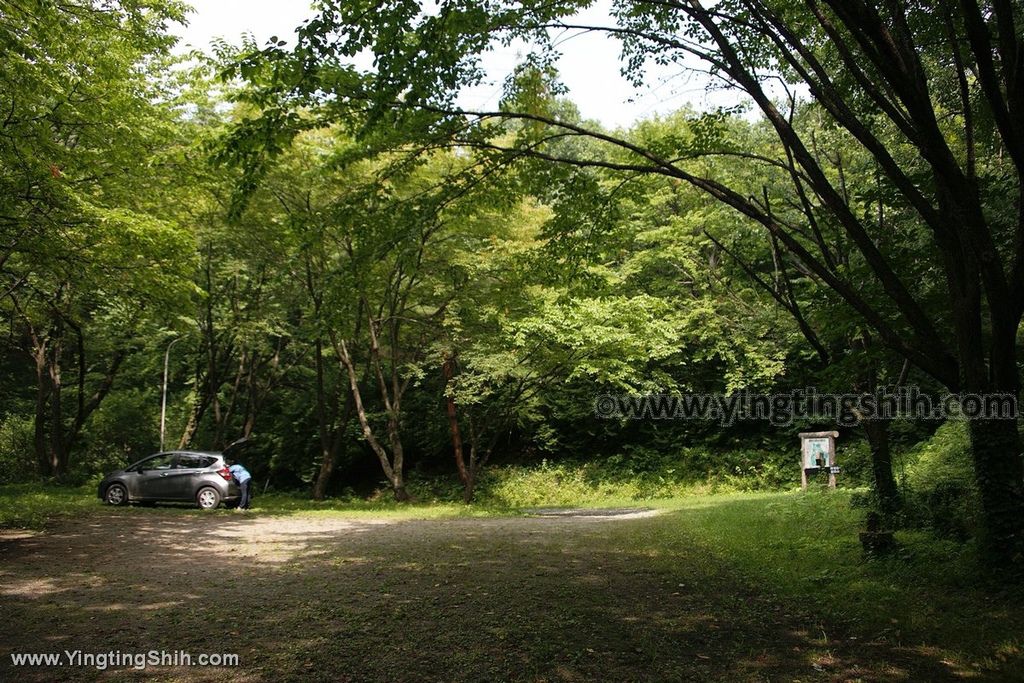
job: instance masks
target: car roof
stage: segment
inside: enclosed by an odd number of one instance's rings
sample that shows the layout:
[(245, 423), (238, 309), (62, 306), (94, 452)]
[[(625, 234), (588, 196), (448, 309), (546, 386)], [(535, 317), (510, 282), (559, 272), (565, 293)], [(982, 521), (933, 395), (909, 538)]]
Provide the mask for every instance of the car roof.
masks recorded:
[(163, 451), (146, 457), (154, 457), (158, 455), (166, 455), (170, 454), (175, 455), (181, 454), (217, 457), (222, 457), (222, 452), (189, 450), (173, 450), (171, 451)]

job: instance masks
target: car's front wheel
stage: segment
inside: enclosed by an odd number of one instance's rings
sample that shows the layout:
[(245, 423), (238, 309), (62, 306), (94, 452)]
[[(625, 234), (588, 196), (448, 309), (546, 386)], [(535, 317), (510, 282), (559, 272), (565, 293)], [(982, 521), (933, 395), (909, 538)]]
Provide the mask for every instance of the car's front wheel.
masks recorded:
[(220, 505), (221, 497), (218, 491), (211, 487), (204, 487), (197, 492), (196, 499), (196, 503), (200, 509), (209, 510), (215, 509)]
[(114, 483), (107, 487), (104, 496), (104, 500), (108, 505), (118, 506), (125, 505), (128, 501), (128, 496), (126, 488), (122, 484)]

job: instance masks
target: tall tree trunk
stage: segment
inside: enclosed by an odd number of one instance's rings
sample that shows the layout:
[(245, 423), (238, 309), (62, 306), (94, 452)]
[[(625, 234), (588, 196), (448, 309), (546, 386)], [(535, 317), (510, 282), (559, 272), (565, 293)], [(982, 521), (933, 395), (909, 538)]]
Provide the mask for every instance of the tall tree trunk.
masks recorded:
[[(246, 393), (242, 423), (242, 438), (248, 438), (252, 433), (257, 415), (261, 405), (260, 394), (256, 377), (255, 352), (254, 359), (249, 365), (245, 383)], [(276, 354), (271, 359), (270, 370), (271, 372), (277, 367), (274, 361)], [(273, 379), (268, 377), (267, 384), (272, 383)]]
[(870, 448), (874, 490), (878, 505), (878, 510), (886, 521), (891, 523), (901, 506), (900, 496), (893, 472), (889, 434), (889, 421), (882, 419), (869, 419), (861, 422)]
[(473, 477), (465, 462), (463, 444), (454, 395), (448, 391), (448, 385), (453, 376), (454, 364), (454, 357), (445, 357), (442, 370), (445, 383), (446, 413), (449, 424), (454, 456), (458, 473), (464, 489), (463, 499), (466, 504), (471, 503), (473, 496)]
[[(320, 467), (314, 483), (312, 494), (313, 499), (319, 501), (325, 499), (327, 489), (334, 472), (336, 466), (338, 446), (334, 444), (332, 447), (322, 451), (322, 457)], [(340, 439), (335, 439), (336, 443), (340, 442)]]
[(330, 433), (330, 447), (324, 453), (313, 490), (313, 499), (318, 500), (323, 500), (337, 465), (338, 455), (341, 449), (342, 439), (342, 434), (351, 419), (354, 408), (354, 402), (350, 390), (346, 395), (345, 405), (337, 428)]
[(324, 374), (323, 345), (323, 338), (318, 333), (315, 343), (315, 370), (316, 376), (315, 391), (317, 415), (318, 437), (321, 454), (321, 466), (313, 488), (313, 499), (322, 501), (326, 494), (327, 485), (335, 467), (335, 452), (330, 436), (331, 426), (327, 422), (327, 415)]
[[(890, 421), (881, 417), (866, 415), (859, 421), (869, 445), (871, 459), (873, 489), (876, 499), (877, 511), (890, 527), (901, 506), (899, 491), (893, 473), (889, 434)], [(862, 372), (856, 390), (872, 395), (877, 394), (880, 372), (877, 364), (871, 360), (870, 352), (873, 346), (873, 338), (869, 333), (865, 332), (851, 342), (852, 347), (861, 349), (866, 354)], [(898, 388), (905, 380), (905, 374), (909, 363), (905, 360), (896, 384)]]
[[(65, 480), (69, 471), (71, 453), (76, 446), (86, 421), (101, 404), (111, 390), (116, 376), (128, 353), (127, 348), (116, 351), (103, 379), (89, 399), (85, 395), (87, 367), (85, 359), (85, 344), (79, 326), (58, 317), (47, 334), (41, 337), (30, 324), (32, 344), (31, 353), (35, 367), (37, 387), (34, 416), (33, 448), (40, 476), (52, 477), (60, 481)], [(76, 331), (77, 390), (73, 418), (66, 420), (63, 398), (63, 350), (65, 323)]]
[(389, 410), (388, 421), (388, 434), (392, 448), (392, 457), (377, 438), (368, 419), (359, 386), (357, 373), (346, 343), (333, 332), (329, 332), (339, 360), (343, 366), (349, 379), (349, 384), (356, 413), (366, 441), (377, 456), (385, 476), (392, 488), (396, 500), (401, 501), (409, 500), (402, 473), (403, 455), (395, 413)]
[(214, 443), (217, 448), (222, 449), (228, 444), (226, 435), (232, 421), (237, 405), (243, 379), (247, 374), (247, 367), (250, 363), (255, 362), (255, 353), (251, 359), (248, 349), (243, 348), (240, 354), (238, 367), (232, 382), (230, 400), (225, 410), (215, 426), (215, 432)]
[[(1014, 566), (1018, 572), (1024, 572), (1024, 461), (1022, 457), (1022, 444), (1016, 419), (992, 419), (971, 419), (968, 427), (976, 480), (979, 492), (983, 522), (982, 544), (991, 565), (1003, 567)], [(1006, 394), (1019, 401), (1020, 386), (1015, 354), (1015, 330), (993, 323), (991, 332), (989, 366), (985, 368), (984, 363), (963, 361), (965, 369), (965, 391), (972, 394)], [(967, 337), (969, 342), (981, 347), (983, 336), (979, 323), (976, 333)]]
[[(87, 419), (97, 410), (113, 388), (113, 384), (124, 361), (128, 357), (129, 353), (127, 349), (123, 348), (116, 351), (103, 379), (89, 399), (85, 400), (84, 389), (84, 381), (79, 380), (79, 390), (76, 413), (72, 422), (65, 434), (63, 444), (64, 450), (68, 453), (74, 450)], [(85, 348), (83, 344), (79, 344), (80, 361), (80, 372), (85, 373), (86, 365), (84, 361)]]
[[(204, 362), (202, 358), (198, 359), (195, 373), (196, 381), (196, 393), (187, 423), (179, 440), (178, 448), (184, 448), (190, 445), (207, 411), (215, 399), (220, 386), (220, 378), (221, 374), (216, 363), (211, 364), (208, 355), (205, 362), (206, 368), (205, 375), (202, 366)], [(229, 349), (225, 357), (225, 362), (230, 359), (230, 355), (234, 352)], [(213, 344), (212, 338), (206, 342)]]
[[(972, 456), (981, 505), (983, 550), (989, 564), (1002, 567), (1016, 565), (1019, 570), (1024, 563), (1024, 467), (1021, 458), (1021, 441), (1015, 420), (971, 419), (968, 424)], [(1016, 324), (1006, 323), (1006, 308), (1015, 304), (987, 294), (992, 326), (987, 344), (983, 321), (982, 292), (978, 260), (973, 250), (963, 247), (963, 258), (946, 266), (953, 276), (949, 286), (952, 303), (961, 381), (960, 391), (970, 395), (1005, 393), (1019, 399), (1020, 386), (1015, 354)], [(963, 211), (952, 212), (954, 218), (966, 219)]]
[[(262, 399), (252, 395), (247, 400), (243, 422), (241, 438), (247, 439), (252, 435), (262, 404)], [(250, 387), (252, 394), (256, 394), (257, 389)]]
[(63, 481), (67, 476), (68, 455), (65, 442), (65, 431), (62, 398), (62, 373), (61, 369), (62, 355), (62, 346), (59, 337), (51, 343), (51, 357), (48, 370), (50, 381), (50, 408), (49, 459), (52, 475), (59, 481)]
[(1024, 563), (1024, 520), (1021, 513), (1024, 508), (1024, 466), (1021, 459), (1021, 441), (1015, 420), (969, 420), (968, 427), (984, 522), (984, 535), (982, 541), (989, 557), (998, 566)]
[(393, 469), (392, 484), (394, 499), (399, 502), (405, 502), (411, 499), (405, 487), (404, 476), (404, 450), (400, 435), (400, 427), (396, 404), (392, 412), (388, 417), (387, 425), (392, 454)]
[(34, 419), (34, 445), (35, 455), (40, 476), (45, 477), (54, 476), (50, 465), (46, 434), (47, 434), (48, 413), (47, 411), (51, 386), (46, 359), (47, 353), (45, 341), (36, 340), (33, 351), (33, 356), (36, 368), (37, 389)]
[(186, 448), (191, 442), (197, 430), (208, 403), (206, 394), (200, 386), (197, 390), (199, 392), (196, 396), (188, 420), (177, 445), (179, 449)]

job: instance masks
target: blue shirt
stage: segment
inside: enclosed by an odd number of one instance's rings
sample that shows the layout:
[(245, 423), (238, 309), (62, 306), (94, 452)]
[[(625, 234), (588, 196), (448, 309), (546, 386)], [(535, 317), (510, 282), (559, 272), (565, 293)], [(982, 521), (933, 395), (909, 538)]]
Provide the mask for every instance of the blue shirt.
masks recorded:
[(251, 479), (250, 473), (240, 464), (234, 464), (228, 469), (239, 484), (243, 483)]

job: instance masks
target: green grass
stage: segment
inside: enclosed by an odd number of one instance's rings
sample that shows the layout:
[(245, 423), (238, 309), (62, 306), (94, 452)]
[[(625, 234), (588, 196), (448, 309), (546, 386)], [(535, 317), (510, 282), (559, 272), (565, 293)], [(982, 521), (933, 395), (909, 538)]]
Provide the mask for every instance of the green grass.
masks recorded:
[(860, 513), (850, 507), (851, 491), (830, 492), (740, 493), (683, 498), (672, 512), (653, 521), (642, 538), (625, 534), (611, 541), (630, 546), (666, 565), (697, 547), (710, 572), (724, 570), (792, 609), (821, 619), (824, 636), (832, 628), (867, 639), (913, 647), (928, 644), (965, 671), (1024, 671), (1024, 590), (1000, 584), (998, 578), (979, 572), (974, 546), (939, 540), (924, 532), (897, 532), (900, 550), (889, 559), (864, 559), (859, 542)]
[(40, 529), (52, 521), (101, 509), (101, 503), (96, 496), (93, 488), (75, 488), (52, 485), (30, 484), (11, 484), (0, 486), (0, 528), (27, 529)]

